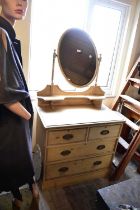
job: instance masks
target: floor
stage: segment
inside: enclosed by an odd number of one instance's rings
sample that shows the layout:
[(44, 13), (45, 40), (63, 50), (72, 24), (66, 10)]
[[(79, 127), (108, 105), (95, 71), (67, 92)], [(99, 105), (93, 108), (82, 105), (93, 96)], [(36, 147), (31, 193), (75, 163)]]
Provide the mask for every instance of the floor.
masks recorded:
[[(23, 200), (24, 200), (22, 205), (21, 210), (97, 210), (96, 205), (96, 193), (97, 189), (99, 189), (115, 183), (116, 182), (110, 182), (106, 179), (95, 179), (97, 180), (87, 182), (80, 184), (70, 186), (57, 189), (44, 190), (43, 192), (40, 192), (40, 198), (38, 202), (33, 200), (32, 201), (32, 196), (30, 191), (26, 187), (20, 190), (23, 196)], [(6, 194), (4, 194), (0, 196), (0, 210), (16, 210), (16, 209), (12, 207), (12, 202), (11, 204), (12, 197), (10, 193)], [(137, 172), (137, 167), (135, 162), (131, 162), (127, 167), (124, 175), (120, 181), (126, 180), (135, 176), (140, 176)]]
[[(50, 210), (97, 210), (96, 203), (96, 193), (97, 189), (99, 189), (128, 179), (134, 177), (140, 177), (140, 174), (137, 173), (137, 166), (136, 162), (130, 162), (125, 171), (125, 173), (122, 178), (118, 181), (111, 182), (106, 179), (98, 179), (80, 184), (70, 186), (58, 189), (47, 190), (43, 192), (43, 194), (50, 208)], [(46, 209), (42, 209), (40, 210), (44, 210)], [(118, 156), (117, 159), (118, 161)]]

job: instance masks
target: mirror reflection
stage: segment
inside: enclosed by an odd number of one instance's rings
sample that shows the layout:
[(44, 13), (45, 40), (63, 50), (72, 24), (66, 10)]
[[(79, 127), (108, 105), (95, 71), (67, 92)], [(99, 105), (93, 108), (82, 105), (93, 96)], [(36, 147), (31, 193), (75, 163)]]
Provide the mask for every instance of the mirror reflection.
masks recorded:
[(92, 82), (95, 77), (96, 73), (97, 63), (97, 56), (96, 49), (93, 42), (89, 36), (85, 31), (78, 29), (73, 28), (68, 30), (61, 36), (58, 47), (58, 58), (59, 64), (63, 74), (70, 83), (76, 86), (85, 86)]

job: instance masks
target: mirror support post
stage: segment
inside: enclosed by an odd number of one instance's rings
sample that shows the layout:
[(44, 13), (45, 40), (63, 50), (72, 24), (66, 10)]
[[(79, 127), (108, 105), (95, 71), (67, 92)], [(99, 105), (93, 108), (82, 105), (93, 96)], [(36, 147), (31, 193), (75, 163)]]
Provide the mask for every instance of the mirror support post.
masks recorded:
[(51, 95), (53, 95), (53, 87), (54, 83), (53, 82), (54, 78), (54, 74), (55, 62), (55, 58), (57, 57), (56, 50), (54, 48), (53, 57), (52, 70), (51, 83)]
[(102, 59), (102, 55), (100, 54), (99, 53), (98, 62), (98, 66), (97, 70), (98, 68), (95, 81), (95, 86), (97, 86), (97, 83), (99, 70), (100, 63)]

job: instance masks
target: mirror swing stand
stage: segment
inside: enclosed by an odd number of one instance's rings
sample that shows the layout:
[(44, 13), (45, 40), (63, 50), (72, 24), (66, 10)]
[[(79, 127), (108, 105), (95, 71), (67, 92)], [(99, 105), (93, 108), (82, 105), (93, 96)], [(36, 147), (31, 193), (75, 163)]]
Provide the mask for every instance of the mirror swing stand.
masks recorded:
[[(101, 87), (97, 85), (97, 81), (98, 77), (99, 67), (101, 60), (101, 55), (97, 58), (96, 54), (95, 53), (96, 61), (96, 70), (94, 78), (94, 85), (90, 85), (90, 86), (87, 90), (78, 92), (77, 91), (73, 92), (67, 92), (62, 90), (59, 86), (54, 84), (55, 61), (59, 56), (56, 52), (56, 50), (54, 50), (53, 55), (52, 67), (51, 84), (46, 86), (43, 90), (37, 92), (38, 100), (38, 105), (43, 107), (47, 107), (51, 109), (55, 109), (55, 107), (60, 106), (69, 106), (73, 105), (77, 106), (88, 105), (92, 105), (93, 107), (94, 108), (101, 109), (102, 103), (102, 102), (106, 97), (104, 96), (104, 92), (101, 88)], [(79, 56), (78, 53), (83, 54), (82, 50), (77, 47), (76, 50), (77, 53), (76, 56)], [(93, 55), (88, 52), (88, 59), (92, 58)], [(58, 60), (59, 62), (60, 67), (62, 67), (62, 65), (60, 65), (60, 60)], [(68, 83), (70, 79), (67, 77)], [(83, 60), (80, 60), (80, 65), (82, 61)], [(91, 82), (87, 84), (89, 85)], [(72, 70), (71, 73), (73, 74)], [(84, 86), (81, 87), (85, 87), (85, 84)], [(74, 82), (70, 83), (73, 84), (73, 83)]]

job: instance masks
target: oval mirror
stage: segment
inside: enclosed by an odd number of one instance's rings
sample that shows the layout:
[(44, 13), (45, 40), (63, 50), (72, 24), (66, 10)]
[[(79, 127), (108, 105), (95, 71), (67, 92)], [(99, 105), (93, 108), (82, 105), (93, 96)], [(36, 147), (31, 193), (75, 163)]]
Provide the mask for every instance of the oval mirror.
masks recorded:
[(59, 41), (57, 55), (58, 53), (58, 61), (63, 74), (70, 83), (74, 85), (79, 87), (88, 85), (92, 82), (96, 75), (97, 63), (97, 54), (95, 46), (93, 42), (89, 36), (86, 32), (80, 29), (73, 28), (64, 32), (61, 37)]

